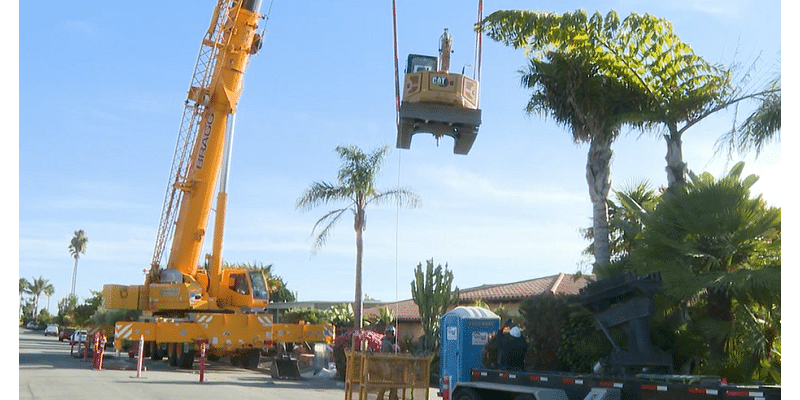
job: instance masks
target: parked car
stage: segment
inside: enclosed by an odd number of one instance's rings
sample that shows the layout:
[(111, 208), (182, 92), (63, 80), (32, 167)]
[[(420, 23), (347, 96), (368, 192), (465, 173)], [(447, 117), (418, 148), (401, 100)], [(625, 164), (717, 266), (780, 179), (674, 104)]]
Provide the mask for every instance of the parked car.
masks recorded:
[(87, 331), (85, 330), (75, 330), (72, 335), (70, 339), (70, 344), (85, 343), (86, 343), (87, 335)]
[(29, 321), (25, 326), (25, 328), (30, 329), (36, 329), (37, 325), (38, 324), (34, 321)]
[(58, 337), (59, 341), (63, 341), (69, 339), (71, 339), (72, 335), (75, 331), (75, 329), (73, 328), (64, 328), (59, 332)]
[(50, 324), (51, 325), (47, 325), (46, 330), (45, 328), (44, 335), (47, 336), (54, 336), (58, 337), (59, 333), (59, 329), (58, 325)]

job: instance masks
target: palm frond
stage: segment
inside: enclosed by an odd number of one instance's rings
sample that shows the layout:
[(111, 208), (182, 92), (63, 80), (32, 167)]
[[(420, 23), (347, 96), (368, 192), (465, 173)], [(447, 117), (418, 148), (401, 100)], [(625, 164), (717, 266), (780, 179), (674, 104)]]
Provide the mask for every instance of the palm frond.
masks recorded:
[(326, 242), (332, 230), (345, 211), (349, 210), (351, 208), (344, 208), (331, 211), (326, 214), (317, 221), (312, 229), (312, 237), (317, 230), (317, 229), (321, 224), (325, 224), (316, 236), (312, 248), (312, 254), (315, 254)]
[(352, 192), (345, 187), (341, 186), (336, 186), (327, 182), (314, 182), (303, 194), (296, 202), (296, 209), (307, 211), (312, 209), (317, 206), (343, 200), (352, 200)]

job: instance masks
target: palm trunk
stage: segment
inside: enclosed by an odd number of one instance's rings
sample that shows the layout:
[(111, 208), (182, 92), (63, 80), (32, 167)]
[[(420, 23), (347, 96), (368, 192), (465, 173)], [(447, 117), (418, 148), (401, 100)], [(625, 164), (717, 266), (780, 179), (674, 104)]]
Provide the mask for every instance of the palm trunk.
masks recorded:
[(75, 294), (76, 278), (77, 273), (77, 269), (78, 257), (75, 257), (75, 259), (72, 277), (71, 288), (70, 294), (73, 295)]
[(668, 182), (668, 188), (672, 188), (677, 184), (681, 184), (685, 182), (686, 169), (686, 165), (683, 161), (682, 152), (682, 133), (677, 129), (677, 125), (673, 123), (668, 124), (669, 133), (664, 136), (667, 143), (667, 153), (665, 158), (667, 162), (667, 167), (666, 167)]
[(595, 262), (593, 270), (595, 274), (602, 273), (603, 267), (608, 266), (610, 262), (609, 227), (607, 199), (610, 188), (610, 168), (612, 153), (611, 144), (613, 140), (613, 135), (596, 135), (590, 141), (590, 147), (587, 159), (586, 172), (586, 177), (589, 188), (589, 192), (593, 207), (593, 239)]
[(356, 265), (355, 288), (355, 298), (353, 310), (354, 312), (354, 327), (357, 329), (363, 329), (363, 320), (362, 316), (363, 310), (362, 281), (362, 269), (363, 247), (363, 209), (359, 209), (355, 218), (356, 248)]

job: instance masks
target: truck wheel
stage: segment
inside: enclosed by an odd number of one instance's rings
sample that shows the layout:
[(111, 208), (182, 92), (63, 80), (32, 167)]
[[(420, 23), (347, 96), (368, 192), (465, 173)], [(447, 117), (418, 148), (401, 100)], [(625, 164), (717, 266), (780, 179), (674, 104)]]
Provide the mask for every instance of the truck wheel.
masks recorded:
[(249, 349), (247, 353), (241, 356), (242, 364), (243, 367), (250, 370), (257, 370), (260, 360), (260, 349)]
[(452, 397), (453, 400), (481, 400), (481, 397), (473, 390), (469, 388), (461, 388), (456, 390)]
[(178, 343), (177, 346), (177, 364), (180, 369), (191, 369), (194, 362), (195, 354), (195, 350), (191, 343)]
[(159, 361), (163, 359), (163, 354), (158, 343), (154, 342), (151, 342), (152, 348), (151, 346), (150, 355), (151, 359), (155, 361)]
[(168, 343), (167, 346), (169, 365), (172, 366), (177, 366), (178, 364), (177, 347), (177, 343)]

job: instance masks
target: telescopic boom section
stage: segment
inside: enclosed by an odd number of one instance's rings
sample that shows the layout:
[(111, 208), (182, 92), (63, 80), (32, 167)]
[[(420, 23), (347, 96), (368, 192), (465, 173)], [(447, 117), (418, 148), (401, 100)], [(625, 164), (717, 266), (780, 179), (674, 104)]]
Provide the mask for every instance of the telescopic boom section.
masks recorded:
[(203, 107), (197, 123), (196, 136), (185, 178), (179, 176), (175, 189), (184, 191), (177, 217), (173, 239), (166, 268), (178, 271), (185, 275), (196, 276), (218, 179), (225, 146), (226, 126), (230, 114), (234, 113), (242, 90), (243, 77), (251, 54), (256, 53), (260, 45), (260, 36), (256, 33), (260, 0), (243, 0), (241, 6), (225, 7), (228, 1), (220, 1), (215, 15), (221, 12), (228, 12), (227, 17), (217, 29), (222, 29), (220, 43), (209, 43), (207, 38), (203, 45), (219, 46), (209, 87), (202, 88), (191, 87), (188, 102), (193, 102)]

